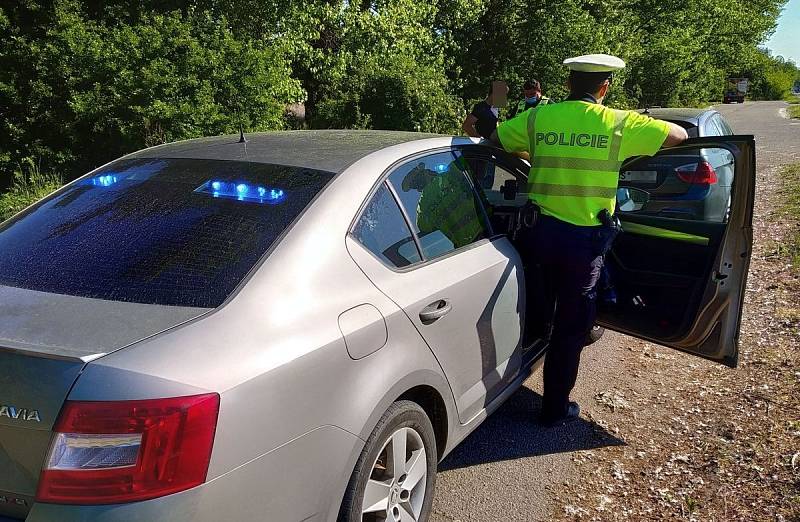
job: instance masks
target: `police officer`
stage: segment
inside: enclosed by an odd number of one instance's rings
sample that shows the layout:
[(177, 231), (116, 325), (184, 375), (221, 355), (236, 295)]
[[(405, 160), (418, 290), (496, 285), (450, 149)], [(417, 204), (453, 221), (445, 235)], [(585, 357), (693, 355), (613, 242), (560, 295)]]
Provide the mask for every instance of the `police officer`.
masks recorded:
[(547, 96), (542, 95), (541, 85), (539, 81), (535, 79), (530, 79), (525, 82), (523, 86), (523, 97), (516, 105), (512, 107), (509, 113), (509, 118), (521, 113), (528, 109), (533, 108), (539, 105), (545, 105), (552, 102)]
[(528, 192), (532, 201), (540, 208), (541, 216), (524, 241), (525, 254), (542, 266), (546, 279), (553, 282), (556, 308), (550, 345), (543, 369), (544, 391), (541, 421), (548, 425), (579, 416), (580, 408), (568, 398), (576, 380), (582, 347), (595, 319), (595, 288), (602, 266), (604, 253), (611, 246), (600, 220), (614, 212), (619, 170), (623, 161), (634, 156), (655, 154), (660, 148), (677, 145), (687, 138), (687, 132), (679, 126), (630, 111), (616, 110), (601, 105), (613, 79), (613, 72), (623, 68), (626, 63), (614, 56), (595, 54), (569, 58), (563, 62), (570, 68), (568, 84), (570, 96), (563, 102), (539, 106), (499, 125), (491, 139), (509, 152), (528, 152), (531, 157)]

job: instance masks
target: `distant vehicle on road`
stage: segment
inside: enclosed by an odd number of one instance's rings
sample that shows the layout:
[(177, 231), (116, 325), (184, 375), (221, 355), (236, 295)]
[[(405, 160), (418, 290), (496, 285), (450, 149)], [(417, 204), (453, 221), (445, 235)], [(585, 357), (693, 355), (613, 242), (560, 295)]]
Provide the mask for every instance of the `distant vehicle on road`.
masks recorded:
[[(728, 150), (717, 148), (689, 148), (685, 154), (651, 158), (641, 162), (636, 170), (623, 170), (620, 174), (620, 186), (642, 189), (650, 193), (650, 199), (640, 213), (644, 214), (683, 219), (724, 222), (729, 213), (734, 170), (734, 157)], [(645, 110), (649, 116), (678, 124), (686, 128), (690, 138), (700, 138), (733, 135), (733, 130), (717, 111), (709, 109), (675, 108), (659, 108)]]
[[(429, 520), (438, 463), (522, 384), (547, 349), (552, 303), (537, 265), (517, 252), (514, 236), (527, 195), (516, 190), (527, 185), (528, 165), (496, 148), (465, 138), (378, 131), (302, 131), (271, 133), (198, 139), (159, 146), (127, 155), (67, 185), (0, 226), (0, 520), (130, 522), (309, 521), (384, 522)], [(603, 326), (735, 367), (739, 324), (750, 254), (755, 152), (753, 137), (699, 137), (679, 151), (659, 151), (655, 160), (673, 164), (673, 156), (699, 156), (701, 150), (722, 149), (734, 157), (734, 195), (729, 223), (690, 221), (638, 213), (647, 194), (623, 187), (620, 213), (625, 230), (609, 255), (620, 304), (599, 311)], [(643, 170), (634, 159), (624, 170)]]
[(749, 78), (727, 78), (726, 87), (723, 99), (723, 103), (744, 103), (746, 94), (749, 86)]

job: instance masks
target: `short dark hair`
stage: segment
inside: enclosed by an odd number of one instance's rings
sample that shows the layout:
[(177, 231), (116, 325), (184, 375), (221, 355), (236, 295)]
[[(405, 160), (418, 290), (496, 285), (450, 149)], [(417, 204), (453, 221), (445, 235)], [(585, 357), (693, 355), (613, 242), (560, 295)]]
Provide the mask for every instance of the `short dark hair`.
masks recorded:
[(569, 78), (571, 94), (575, 95), (594, 94), (599, 91), (603, 83), (607, 80), (612, 81), (612, 72), (588, 72), (571, 70)]
[(541, 91), (541, 86), (540, 82), (536, 79), (530, 79), (525, 82), (523, 86), (523, 90), (532, 90)]

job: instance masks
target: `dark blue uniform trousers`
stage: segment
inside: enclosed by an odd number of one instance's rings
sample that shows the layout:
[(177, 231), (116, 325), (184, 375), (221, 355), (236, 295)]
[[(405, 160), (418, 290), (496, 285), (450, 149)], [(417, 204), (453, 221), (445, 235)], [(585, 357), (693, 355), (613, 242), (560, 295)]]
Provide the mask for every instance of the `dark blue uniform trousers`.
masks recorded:
[[(580, 227), (542, 214), (535, 228), (530, 229), (523, 247), (526, 251), (526, 255), (543, 269), (544, 280), (548, 282), (556, 302), (556, 308), (550, 345), (545, 359), (543, 372), (544, 390), (542, 416), (547, 417), (560, 417), (566, 413), (570, 393), (576, 382), (581, 352), (596, 316), (596, 285), (604, 262), (598, 248), (598, 227)], [(542, 296), (528, 296), (534, 299)]]

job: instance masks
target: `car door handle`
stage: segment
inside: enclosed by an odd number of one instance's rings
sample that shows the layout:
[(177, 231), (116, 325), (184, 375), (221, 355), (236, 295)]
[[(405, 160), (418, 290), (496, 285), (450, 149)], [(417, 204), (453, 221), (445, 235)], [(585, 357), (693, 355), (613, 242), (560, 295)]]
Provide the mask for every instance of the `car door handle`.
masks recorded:
[(425, 307), (419, 314), (420, 319), (424, 325), (430, 324), (436, 321), (451, 311), (452, 307), (451, 303), (445, 299), (441, 299), (434, 302)]

